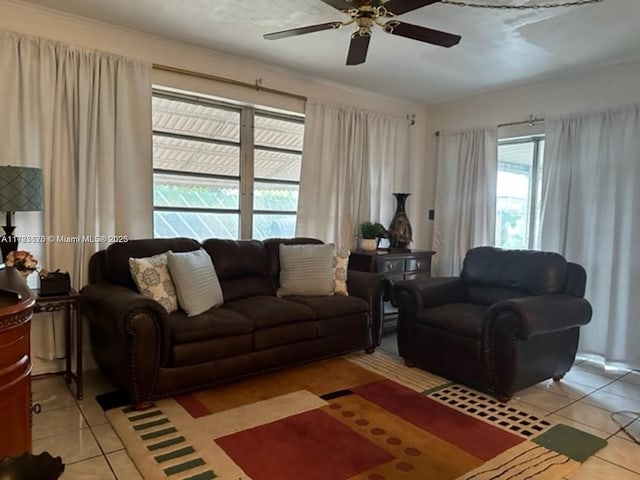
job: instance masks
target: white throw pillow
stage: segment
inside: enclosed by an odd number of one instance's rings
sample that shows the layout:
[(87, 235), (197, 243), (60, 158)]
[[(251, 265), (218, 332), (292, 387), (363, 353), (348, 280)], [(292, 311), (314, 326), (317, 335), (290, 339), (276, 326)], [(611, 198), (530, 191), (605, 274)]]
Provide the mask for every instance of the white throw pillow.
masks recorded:
[(170, 251), (150, 257), (140, 258), (129, 258), (129, 265), (131, 274), (140, 293), (157, 301), (170, 313), (178, 309), (178, 301), (175, 288), (168, 267), (168, 255)]
[(289, 245), (279, 244), (280, 264), (280, 287), (277, 292), (278, 296), (295, 295), (303, 295), (316, 296), (333, 295), (335, 282), (333, 269), (334, 253), (334, 244), (318, 245), (314, 244), (310, 245)]
[(211, 257), (204, 249), (178, 253), (169, 252), (168, 259), (168, 266), (176, 288), (179, 305), (189, 316), (197, 315), (206, 311), (213, 307), (220, 306), (223, 302), (223, 294)]
[(347, 280), (348, 264), (350, 253), (349, 249), (336, 249), (334, 253), (334, 295), (348, 295), (347, 284)]

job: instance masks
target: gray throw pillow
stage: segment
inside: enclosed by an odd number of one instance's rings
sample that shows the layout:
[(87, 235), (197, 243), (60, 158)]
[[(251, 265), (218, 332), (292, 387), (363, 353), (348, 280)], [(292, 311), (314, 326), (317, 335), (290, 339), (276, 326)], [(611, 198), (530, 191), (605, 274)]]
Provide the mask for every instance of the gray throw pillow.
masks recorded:
[(180, 307), (190, 316), (197, 315), (206, 311), (213, 307), (220, 306), (223, 302), (223, 294), (214, 266), (208, 253), (204, 249), (193, 251), (176, 253), (168, 252), (168, 266), (175, 286)]
[(333, 295), (335, 286), (333, 269), (334, 253), (334, 244), (318, 245), (289, 245), (279, 244), (280, 262), (280, 287), (277, 292), (278, 296), (297, 295), (321, 296), (328, 295)]

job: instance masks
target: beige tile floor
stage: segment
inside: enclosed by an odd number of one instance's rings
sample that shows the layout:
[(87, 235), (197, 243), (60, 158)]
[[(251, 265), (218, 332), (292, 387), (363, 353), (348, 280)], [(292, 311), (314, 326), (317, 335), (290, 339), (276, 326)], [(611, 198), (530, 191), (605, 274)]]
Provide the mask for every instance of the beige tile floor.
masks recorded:
[[(609, 444), (588, 461), (567, 480), (640, 480), (640, 445), (634, 443), (610, 417), (613, 412), (627, 410), (640, 413), (640, 372), (605, 372), (600, 367), (579, 361), (559, 384), (549, 380), (519, 392), (510, 403), (519, 408), (584, 430), (608, 440)], [(33, 379), (33, 401), (41, 405), (42, 413), (33, 416), (33, 452), (38, 453), (44, 451), (61, 456), (66, 466), (62, 479), (131, 480), (142, 479), (118, 437), (108, 423), (94, 396), (114, 389), (97, 371), (87, 371), (85, 375), (85, 400), (77, 401), (60, 375)], [(397, 356), (396, 337), (392, 334), (384, 337), (380, 349)], [(640, 420), (631, 416), (620, 416), (620, 420), (640, 438)]]

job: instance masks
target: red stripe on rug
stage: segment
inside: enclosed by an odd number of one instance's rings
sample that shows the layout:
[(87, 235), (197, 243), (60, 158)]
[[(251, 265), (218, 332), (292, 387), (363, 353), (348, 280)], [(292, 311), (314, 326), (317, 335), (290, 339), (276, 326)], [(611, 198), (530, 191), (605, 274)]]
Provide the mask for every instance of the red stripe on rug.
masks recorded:
[(396, 458), (321, 410), (312, 410), (277, 421), (216, 439), (216, 443), (254, 480), (343, 480), (390, 461)]
[(384, 380), (351, 389), (358, 395), (380, 406), (388, 411), (454, 445), (463, 450), (485, 461), (490, 459), (502, 452), (524, 441), (524, 439), (495, 427), (435, 401), (410, 389), (389, 380)]
[(204, 405), (197, 399), (196, 394), (190, 394), (188, 395), (178, 396), (174, 398), (176, 402), (180, 404), (193, 418), (198, 418), (204, 416), (209, 415), (211, 412), (208, 407)]

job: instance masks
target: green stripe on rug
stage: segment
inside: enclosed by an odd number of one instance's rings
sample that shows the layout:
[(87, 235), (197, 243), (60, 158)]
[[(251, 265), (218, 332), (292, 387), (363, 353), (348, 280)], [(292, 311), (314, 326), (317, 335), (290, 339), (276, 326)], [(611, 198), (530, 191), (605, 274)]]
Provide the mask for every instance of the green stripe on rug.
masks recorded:
[(128, 416), (129, 421), (134, 422), (136, 421), (154, 417), (157, 416), (162, 415), (162, 411), (158, 410), (154, 410), (154, 411), (149, 412), (129, 417)]
[(558, 424), (532, 440), (534, 442), (549, 449), (562, 454), (572, 459), (582, 463), (593, 454), (607, 445), (607, 441), (601, 438), (563, 424)]
[(134, 430), (138, 431), (169, 423), (169, 420), (166, 418), (154, 421), (143, 424), (133, 426)]
[(210, 480), (218, 477), (215, 475), (213, 471), (210, 470), (196, 475), (184, 478), (183, 480)]
[(178, 458), (190, 454), (195, 453), (195, 449), (191, 446), (187, 446), (177, 450), (156, 456), (154, 458), (158, 463), (162, 463), (166, 461)]
[(438, 386), (433, 387), (422, 392), (423, 395), (428, 395), (439, 390), (449, 387), (455, 384), (454, 382), (449, 382)]
[(144, 440), (149, 440), (155, 438), (156, 438), (169, 434), (173, 433), (177, 433), (177, 429), (175, 427), (171, 427), (165, 429), (141, 435), (141, 439)]
[(185, 441), (185, 439), (183, 436), (179, 436), (174, 438), (157, 443), (147, 446), (148, 451), (152, 451), (167, 447), (181, 443)]
[(200, 458), (197, 458), (184, 463), (180, 464), (164, 469), (165, 475), (172, 475), (183, 472), (190, 469), (195, 468), (199, 466), (205, 465), (205, 461)]

